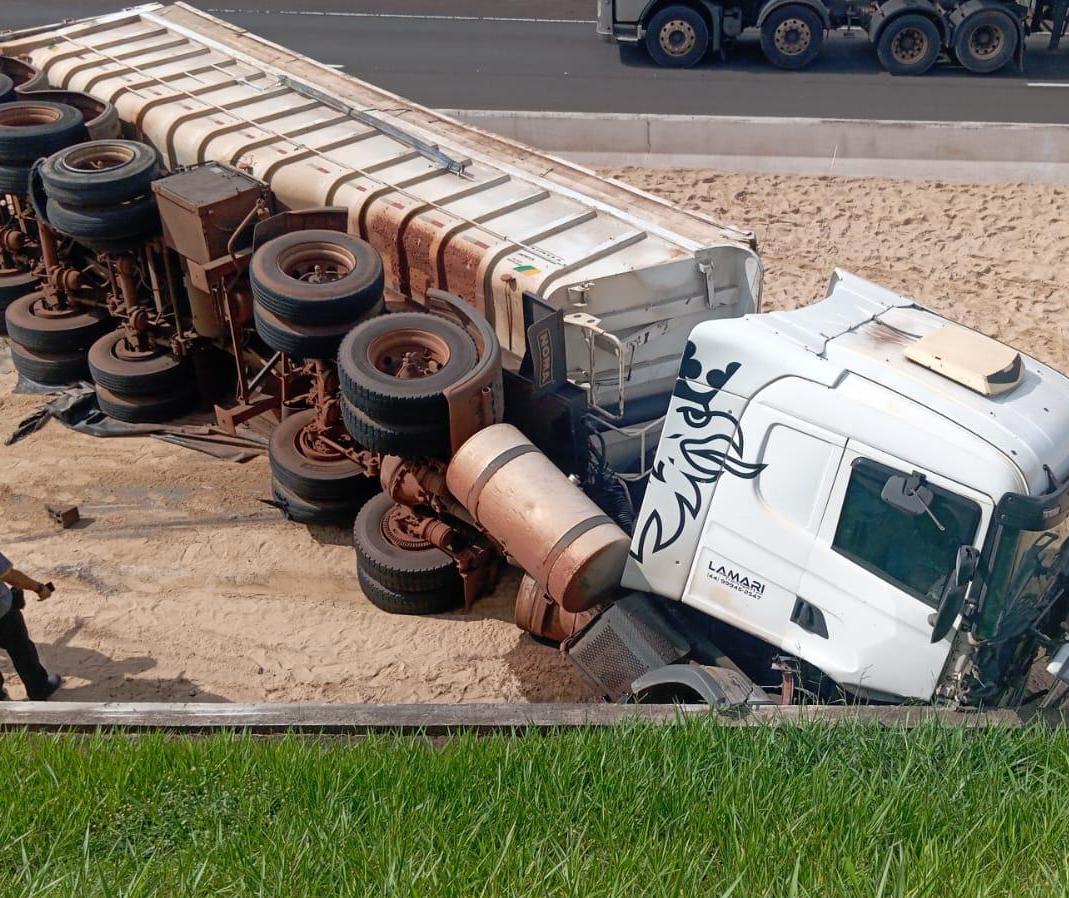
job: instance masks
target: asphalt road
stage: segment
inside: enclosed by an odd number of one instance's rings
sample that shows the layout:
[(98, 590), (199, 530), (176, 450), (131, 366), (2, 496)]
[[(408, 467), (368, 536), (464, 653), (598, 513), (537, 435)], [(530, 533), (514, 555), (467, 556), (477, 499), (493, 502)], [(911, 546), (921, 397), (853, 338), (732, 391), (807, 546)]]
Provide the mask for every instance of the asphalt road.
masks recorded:
[[(802, 73), (773, 70), (762, 57), (756, 38), (743, 39), (726, 61), (712, 60), (697, 69), (678, 71), (655, 68), (640, 49), (616, 47), (596, 40), (592, 24), (594, 0), (392, 0), (388, 3), (352, 0), (200, 0), (196, 4), (252, 31), (432, 107), (570, 111), (868, 118), (876, 119), (1041, 122), (1069, 123), (1069, 46), (1054, 55), (1046, 51), (1043, 37), (1032, 38), (1025, 73), (1009, 72), (983, 77), (942, 65), (921, 79), (893, 78), (881, 70), (865, 37), (833, 36), (819, 61)], [(38, 0), (14, 3), (7, 0), (0, 10), (0, 28), (12, 28), (113, 11), (131, 0)]]

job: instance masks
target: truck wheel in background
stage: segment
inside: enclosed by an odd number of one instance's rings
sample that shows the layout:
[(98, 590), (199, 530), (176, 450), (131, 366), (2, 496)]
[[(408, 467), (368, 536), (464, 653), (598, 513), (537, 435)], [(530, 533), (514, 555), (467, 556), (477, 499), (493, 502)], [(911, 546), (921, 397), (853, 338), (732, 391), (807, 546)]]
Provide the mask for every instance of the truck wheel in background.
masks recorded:
[(31, 350), (12, 341), (10, 347), (13, 364), (19, 373), (33, 382), (48, 386), (62, 386), (89, 379), (89, 374), (85, 353), (81, 351), (43, 352)]
[(269, 458), (273, 479), (283, 488), (303, 498), (313, 500), (352, 500), (354, 514), (362, 503), (381, 491), (378, 480), (367, 476), (355, 462), (344, 456), (333, 456), (328, 452), (317, 452), (313, 440), (304, 430), (316, 419), (316, 411), (312, 409), (291, 414), (272, 431), (269, 447)]
[(353, 542), (357, 555), (357, 566), (360, 585), (368, 599), (381, 610), (398, 614), (432, 614), (447, 611), (463, 602), (463, 583), (454, 562), (447, 554), (407, 531), (405, 524), (415, 514), (403, 506), (395, 504), (389, 496), (380, 494), (365, 504), (356, 518), (353, 531)]
[(129, 423), (163, 423), (185, 415), (193, 409), (197, 402), (198, 396), (195, 383), (191, 383), (170, 392), (146, 396), (129, 396), (119, 394), (97, 384), (96, 389), (97, 399), (100, 410), (110, 417)]
[(941, 35), (935, 23), (926, 16), (918, 14), (906, 14), (894, 19), (884, 27), (877, 44), (877, 56), (883, 68), (893, 75), (921, 75), (928, 71), (937, 59), (942, 45)]
[(645, 40), (648, 53), (657, 64), (666, 67), (692, 67), (703, 59), (709, 47), (709, 30), (705, 19), (699, 11), (689, 6), (681, 5), (672, 5), (661, 10), (652, 17), (647, 26)]
[(12, 302), (33, 291), (39, 280), (33, 272), (20, 269), (0, 269), (0, 335), (7, 334), (5, 311)]
[(761, 26), (761, 46), (766, 57), (772, 64), (785, 69), (800, 69), (812, 62), (820, 53), (824, 37), (824, 24), (817, 12), (810, 7), (798, 4), (781, 7), (773, 11)]
[(158, 349), (150, 353), (140, 353), (130, 349), (124, 330), (117, 330), (98, 339), (90, 348), (88, 355), (89, 369), (95, 382), (106, 389), (127, 396), (148, 396), (172, 391), (186, 386), (193, 378), (192, 366), (186, 361), (180, 361), (168, 352)]
[(381, 258), (375, 249), (363, 240), (341, 232), (321, 230), (305, 230), (282, 235), (267, 242), (256, 251), (250, 264), (249, 275), (255, 300), (266, 310), (283, 319), (303, 325), (320, 325), (355, 322), (380, 305), (383, 296), (384, 274)]
[(475, 344), (466, 331), (456, 323), (440, 316), (422, 312), (401, 312), (366, 320), (348, 334), (338, 350), (338, 366), (342, 392), (355, 407), (376, 419), (393, 424), (449, 425), (448, 403), (442, 391), (463, 380), (479, 362)]
[(38, 159), (85, 139), (87, 135), (82, 114), (79, 110), (64, 104), (24, 100), (0, 104), (0, 163), (7, 165), (30, 165)]
[(23, 196), (28, 195), (31, 169), (29, 166), (13, 165), (15, 166), (0, 166), (0, 194)]
[(126, 202), (148, 193), (151, 182), (160, 175), (158, 154), (154, 148), (146, 144), (128, 140), (98, 140), (90, 141), (60, 150), (48, 157), (41, 167), (41, 177), (47, 197), (60, 203), (78, 208), (90, 206), (109, 206)]
[(263, 307), (257, 300), (253, 305), (256, 331), (265, 344), (270, 348), (296, 359), (334, 359), (343, 339), (353, 326), (354, 322), (343, 322), (339, 324), (303, 325), (285, 320)]
[(36, 352), (49, 352), (87, 351), (97, 338), (111, 329), (111, 321), (104, 311), (94, 308), (73, 308), (60, 313), (50, 313), (45, 305), (43, 292), (35, 291), (19, 298), (10, 303), (5, 312), (7, 331), (12, 341)]
[(349, 527), (361, 507), (363, 500), (356, 501), (348, 499), (309, 499), (298, 495), (280, 484), (272, 477), (272, 496), (275, 504), (283, 513), (287, 519), (298, 523), (344, 527)]
[(953, 47), (956, 56), (965, 68), (975, 73), (990, 73), (1002, 68), (1011, 61), (1017, 48), (1018, 36), (1017, 26), (1007, 13), (992, 9), (984, 9), (967, 16), (958, 26), (954, 34)]

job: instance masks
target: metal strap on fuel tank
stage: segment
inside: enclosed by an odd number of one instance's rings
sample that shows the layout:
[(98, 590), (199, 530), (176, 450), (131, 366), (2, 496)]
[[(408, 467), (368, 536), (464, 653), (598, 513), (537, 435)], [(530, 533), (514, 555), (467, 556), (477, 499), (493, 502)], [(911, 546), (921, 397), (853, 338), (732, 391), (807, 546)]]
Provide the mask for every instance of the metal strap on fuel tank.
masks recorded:
[(477, 511), (478, 501), (482, 491), (491, 478), (503, 468), (509, 462), (524, 455), (539, 451), (535, 445), (529, 443), (512, 447), (494, 458), (484, 469), (468, 491), (465, 506), (472, 515), (477, 518)]
[(564, 533), (551, 549), (533, 576), (541, 586), (546, 587), (549, 573), (560, 556), (575, 540), (589, 531), (605, 524), (615, 525), (614, 521), (607, 515), (602, 514), (592, 516), (577, 524)]

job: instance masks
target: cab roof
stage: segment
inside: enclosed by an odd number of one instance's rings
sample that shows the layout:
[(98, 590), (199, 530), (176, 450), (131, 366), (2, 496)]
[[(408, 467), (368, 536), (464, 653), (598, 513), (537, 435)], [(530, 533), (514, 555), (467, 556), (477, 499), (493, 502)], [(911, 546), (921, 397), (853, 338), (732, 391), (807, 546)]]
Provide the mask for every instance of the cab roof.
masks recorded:
[[(746, 322), (776, 337), (775, 341), (747, 339), (743, 345), (764, 358), (755, 366), (782, 377), (784, 365), (792, 354), (782, 343), (792, 343), (811, 359), (830, 363), (831, 368), (794, 357), (807, 371), (791, 372), (832, 385), (851, 372), (909, 399), (954, 422), (999, 450), (1020, 470), (1033, 496), (1050, 489), (1049, 469), (1060, 480), (1069, 475), (1069, 378), (1052, 368), (981, 335), (970, 332), (960, 341), (941, 336), (963, 328), (909, 299), (859, 277), (836, 270), (825, 299), (800, 309), (746, 317)], [(981, 350), (963, 364), (966, 354), (946, 360), (937, 356), (948, 343)], [(990, 376), (995, 378), (993, 390), (976, 379)], [(760, 385), (748, 377), (753, 396)]]

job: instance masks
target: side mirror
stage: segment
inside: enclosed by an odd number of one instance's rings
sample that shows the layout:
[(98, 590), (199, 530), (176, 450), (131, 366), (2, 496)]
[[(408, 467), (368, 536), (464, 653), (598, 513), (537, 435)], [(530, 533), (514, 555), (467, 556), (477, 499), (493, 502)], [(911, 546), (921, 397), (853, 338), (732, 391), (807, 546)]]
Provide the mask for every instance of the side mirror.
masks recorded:
[(881, 499), (890, 506), (912, 516), (918, 516), (928, 513), (933, 497), (932, 490), (923, 484), (923, 479), (921, 475), (915, 473), (909, 476), (901, 475), (894, 475), (888, 478), (881, 493)]
[(949, 633), (955, 619), (961, 611), (969, 586), (976, 574), (980, 554), (973, 546), (960, 546), (956, 557), (954, 571), (948, 578), (936, 612), (930, 618), (933, 628), (930, 640), (932, 644), (939, 642)]

